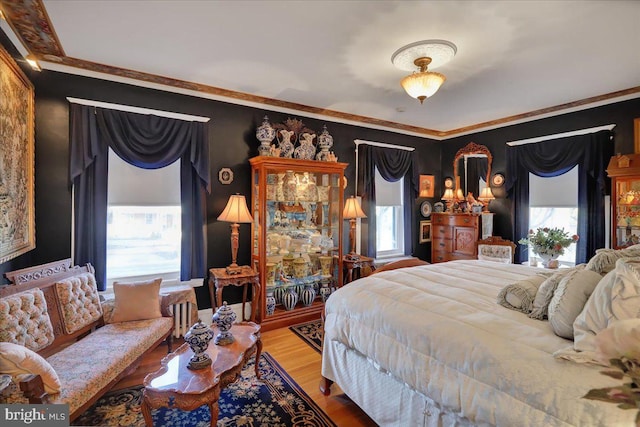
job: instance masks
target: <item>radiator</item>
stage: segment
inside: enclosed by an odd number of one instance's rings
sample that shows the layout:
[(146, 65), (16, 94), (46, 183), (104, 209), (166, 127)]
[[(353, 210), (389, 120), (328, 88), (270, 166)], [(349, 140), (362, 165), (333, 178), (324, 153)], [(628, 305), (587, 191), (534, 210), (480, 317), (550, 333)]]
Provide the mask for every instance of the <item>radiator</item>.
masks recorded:
[(174, 337), (178, 338), (182, 336), (184, 337), (188, 331), (190, 327), (191, 311), (192, 308), (190, 303), (186, 302), (181, 303), (173, 304), (174, 331)]

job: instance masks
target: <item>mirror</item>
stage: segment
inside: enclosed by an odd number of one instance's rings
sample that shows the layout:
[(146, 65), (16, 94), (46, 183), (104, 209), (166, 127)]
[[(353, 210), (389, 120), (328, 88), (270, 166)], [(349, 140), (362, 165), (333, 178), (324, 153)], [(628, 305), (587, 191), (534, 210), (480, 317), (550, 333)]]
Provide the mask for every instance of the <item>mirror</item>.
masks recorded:
[(454, 174), (456, 181), (456, 187), (455, 191), (461, 190), (465, 198), (470, 191), (477, 198), (481, 191), (479, 180), (482, 178), (488, 187), (491, 174), (492, 154), (486, 146), (471, 142), (456, 153), (453, 164), (454, 168)]

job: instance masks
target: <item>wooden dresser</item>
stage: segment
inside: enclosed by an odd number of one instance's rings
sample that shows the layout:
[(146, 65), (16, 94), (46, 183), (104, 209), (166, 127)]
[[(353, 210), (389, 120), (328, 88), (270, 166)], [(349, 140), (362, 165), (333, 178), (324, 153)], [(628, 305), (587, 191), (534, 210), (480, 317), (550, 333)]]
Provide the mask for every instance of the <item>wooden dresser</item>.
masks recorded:
[(480, 235), (480, 215), (460, 213), (432, 213), (432, 251), (431, 262), (435, 263), (453, 260), (472, 259), (477, 259), (477, 247), (476, 243)]

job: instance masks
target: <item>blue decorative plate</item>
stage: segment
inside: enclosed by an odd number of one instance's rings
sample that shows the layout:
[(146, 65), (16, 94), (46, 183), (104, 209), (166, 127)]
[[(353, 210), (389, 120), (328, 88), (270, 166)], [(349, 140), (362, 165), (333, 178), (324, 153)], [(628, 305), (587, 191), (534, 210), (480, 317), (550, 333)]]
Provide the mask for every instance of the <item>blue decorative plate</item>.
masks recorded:
[(426, 218), (430, 216), (432, 212), (432, 206), (430, 202), (428, 201), (423, 201), (420, 207), (420, 211), (422, 216)]

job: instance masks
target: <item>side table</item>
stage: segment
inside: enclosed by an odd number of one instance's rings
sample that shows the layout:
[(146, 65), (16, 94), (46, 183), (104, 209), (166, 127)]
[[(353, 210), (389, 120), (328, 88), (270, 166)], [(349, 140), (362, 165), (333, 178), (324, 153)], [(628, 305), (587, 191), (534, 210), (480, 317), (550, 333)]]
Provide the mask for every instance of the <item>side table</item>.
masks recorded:
[(353, 258), (348, 255), (343, 256), (344, 281), (344, 285), (354, 280), (354, 270), (358, 269), (359, 276), (357, 277), (362, 277), (362, 267), (369, 267), (373, 272), (376, 269), (373, 258), (362, 256), (358, 256), (357, 258)]
[[(234, 324), (230, 330), (236, 340), (232, 344), (221, 346), (210, 343), (206, 351), (212, 359), (212, 364), (206, 368), (195, 370), (187, 368), (189, 359), (193, 356), (193, 352), (187, 343), (183, 344), (174, 352), (162, 358), (160, 370), (146, 375), (143, 383), (144, 387), (141, 408), (147, 427), (153, 427), (151, 410), (162, 407), (173, 408), (189, 411), (193, 410), (205, 404), (209, 406), (211, 415), (210, 426), (216, 427), (219, 413), (219, 406), (218, 402), (221, 390), (238, 379), (242, 369), (250, 357), (255, 353), (255, 370), (257, 378), (260, 379), (259, 366), (259, 360), (262, 349), (262, 343), (260, 337), (260, 325), (251, 322)], [(214, 334), (218, 328), (213, 327)]]
[(260, 304), (261, 291), (261, 287), (258, 273), (248, 266), (242, 266), (239, 274), (228, 274), (225, 268), (211, 268), (209, 271), (209, 291), (214, 314), (217, 307), (222, 305), (222, 296), (223, 288), (228, 285), (239, 286), (244, 286), (242, 304), (242, 317), (245, 322), (245, 308), (247, 292), (246, 285), (252, 285), (252, 307), (250, 321), (256, 322), (257, 311)]

